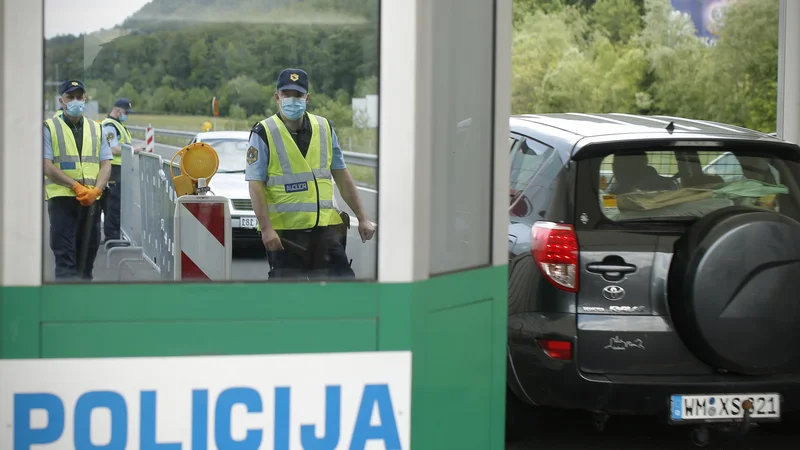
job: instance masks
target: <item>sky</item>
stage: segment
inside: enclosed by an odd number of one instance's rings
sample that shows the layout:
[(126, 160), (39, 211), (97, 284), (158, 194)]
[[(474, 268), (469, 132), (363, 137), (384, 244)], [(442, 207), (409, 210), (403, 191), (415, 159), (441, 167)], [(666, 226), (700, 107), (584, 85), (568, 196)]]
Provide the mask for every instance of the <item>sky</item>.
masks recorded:
[[(126, 0), (118, 2), (103, 0), (80, 0), (79, 2), (58, 0), (44, 0), (44, 22), (45, 38), (49, 39), (57, 35), (89, 33), (103, 29), (108, 29), (120, 24), (127, 18), (153, 0)], [(85, 12), (81, 14), (75, 14), (79, 9)]]

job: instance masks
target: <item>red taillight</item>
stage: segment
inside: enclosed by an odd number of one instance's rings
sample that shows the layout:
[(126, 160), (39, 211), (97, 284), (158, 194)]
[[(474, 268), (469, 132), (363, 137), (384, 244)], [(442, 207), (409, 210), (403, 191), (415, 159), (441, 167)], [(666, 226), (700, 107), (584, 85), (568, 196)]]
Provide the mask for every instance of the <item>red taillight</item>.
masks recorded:
[(574, 228), (568, 224), (562, 224), (540, 221), (535, 223), (532, 229), (532, 251), (534, 260), (542, 273), (552, 284), (561, 289), (570, 292), (578, 292), (578, 245), (577, 238)]
[(543, 339), (539, 339), (538, 342), (547, 356), (553, 359), (564, 360), (572, 360), (572, 343), (569, 341), (563, 341)]

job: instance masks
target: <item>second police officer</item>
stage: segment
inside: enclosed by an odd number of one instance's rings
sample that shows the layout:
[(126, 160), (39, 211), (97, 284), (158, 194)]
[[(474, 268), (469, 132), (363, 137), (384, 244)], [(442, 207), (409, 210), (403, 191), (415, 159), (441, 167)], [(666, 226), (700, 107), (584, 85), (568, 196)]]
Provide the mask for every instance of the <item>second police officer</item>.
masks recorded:
[(96, 211), (96, 202), (106, 185), (110, 175), (112, 155), (111, 150), (102, 134), (100, 124), (84, 116), (86, 88), (80, 80), (68, 80), (61, 85), (59, 103), (64, 113), (45, 120), (43, 134), (45, 189), (50, 226), (50, 246), (55, 256), (55, 279), (59, 281), (82, 280), (91, 281), (94, 263), (100, 240), (99, 215)]
[(270, 278), (353, 277), (354, 273), (350, 266), (340, 234), (342, 219), (334, 206), (334, 179), (344, 200), (356, 215), (359, 223), (358, 229), (362, 242), (372, 238), (375, 230), (362, 206), (355, 184), (346, 166), (332, 123), (325, 118), (307, 113), (308, 91), (308, 75), (301, 69), (285, 69), (279, 74), (275, 96), (280, 112), (257, 123), (251, 131), (245, 179), (249, 182), (250, 195), (271, 265)]
[[(118, 98), (108, 116), (102, 121), (103, 133), (111, 148), (113, 159), (111, 163), (111, 174), (108, 185), (108, 190), (101, 200), (101, 205), (104, 217), (103, 230), (106, 241), (119, 240), (120, 235), (122, 177), (122, 144), (132, 145), (131, 135), (124, 124), (132, 110), (132, 104), (128, 98)], [(139, 153), (142, 149), (135, 147), (134, 152)]]

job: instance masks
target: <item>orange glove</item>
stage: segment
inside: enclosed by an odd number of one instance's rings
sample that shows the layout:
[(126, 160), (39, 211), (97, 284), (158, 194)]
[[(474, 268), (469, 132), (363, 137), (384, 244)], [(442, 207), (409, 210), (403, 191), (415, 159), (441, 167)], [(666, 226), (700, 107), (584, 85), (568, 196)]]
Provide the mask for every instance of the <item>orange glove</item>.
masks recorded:
[(79, 182), (75, 182), (75, 183), (71, 189), (75, 192), (77, 197), (81, 197), (88, 189), (83, 185)]
[(95, 187), (91, 188), (92, 189), (85, 188), (85, 191), (81, 194), (79, 194), (77, 198), (83, 206), (89, 206), (94, 203), (101, 194), (101, 190)]

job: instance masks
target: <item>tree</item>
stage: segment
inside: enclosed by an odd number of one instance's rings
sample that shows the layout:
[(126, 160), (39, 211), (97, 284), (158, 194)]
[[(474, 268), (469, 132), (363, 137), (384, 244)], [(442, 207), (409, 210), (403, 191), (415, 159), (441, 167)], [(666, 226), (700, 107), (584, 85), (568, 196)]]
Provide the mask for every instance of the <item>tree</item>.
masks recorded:
[(355, 98), (363, 98), (367, 95), (378, 94), (378, 78), (375, 76), (370, 76), (370, 77), (359, 79), (356, 83), (353, 96)]
[(768, 132), (775, 131), (777, 120), (777, 86), (779, 23), (779, 0), (739, 0), (728, 9), (717, 43), (711, 55), (709, 63), (714, 75), (708, 80), (707, 95), (709, 106), (709, 116), (714, 119)]
[(595, 111), (604, 112), (643, 113), (645, 108), (641, 101), (648, 65), (645, 53), (642, 49), (634, 45), (622, 45), (616, 46), (605, 36), (595, 37), (592, 47), (594, 56), (593, 66), (594, 80), (593, 105)]
[(605, 29), (594, 29), (577, 7), (565, 7), (560, 11), (549, 14), (540, 9), (528, 16), (517, 28), (514, 37), (512, 88), (512, 109), (514, 113), (575, 112), (639, 112), (640, 96), (648, 65), (643, 51), (635, 45), (627, 45), (610, 40)]
[(646, 53), (652, 80), (648, 90), (653, 102), (655, 112), (691, 117), (705, 118), (705, 87), (708, 73), (706, 61), (711, 50), (696, 35), (695, 29), (688, 15), (673, 10), (669, 0), (646, 0), (645, 5), (644, 28), (637, 42)]
[[(75, 55), (83, 54), (83, 38), (58, 38), (47, 41), (45, 59), (46, 79), (86, 78), (105, 82), (113, 93), (127, 83), (137, 86), (142, 99), (140, 105), (147, 105), (149, 112), (180, 112), (196, 110), (195, 95), (188, 92), (193, 89), (206, 89), (221, 96), (227, 91), (233, 96), (223, 103), (223, 116), (231, 104), (239, 104), (249, 114), (261, 114), (270, 100), (279, 71), (287, 67), (303, 67), (311, 76), (311, 89), (314, 94), (321, 93), (341, 99), (352, 97), (358, 80), (378, 76), (377, 23), (366, 23), (362, 20), (353, 25), (313, 25), (301, 28), (279, 23), (255, 23), (246, 25), (225, 22), (215, 16), (212, 21), (177, 26), (156, 20), (148, 27), (123, 35), (104, 44), (84, 73), (83, 60)], [(242, 0), (227, 2), (215, 0), (207, 5), (191, 4), (205, 11), (227, 11), (263, 5), (263, 0)], [(156, 0), (143, 8), (141, 12), (171, 14), (178, 11), (186, 12), (185, 8), (171, 9), (174, 5), (186, 4), (186, 0)], [(340, 5), (349, 8), (367, 8), (373, 16), (377, 9), (377, 0), (357, 0), (359, 5), (348, 3)], [(149, 98), (157, 92), (163, 96), (155, 99)], [(249, 80), (242, 86), (241, 75)], [(158, 90), (167, 86), (172, 90)]]
[(588, 16), (590, 22), (597, 30), (602, 32), (614, 43), (625, 43), (640, 32), (642, 27), (642, 19), (639, 8), (632, 0), (597, 0), (597, 2), (592, 6)]
[(213, 94), (209, 89), (204, 87), (202, 88), (195, 87), (185, 91), (182, 103), (182, 112), (191, 115), (203, 115), (210, 116), (212, 112), (211, 109), (211, 99), (213, 98)]
[[(583, 58), (580, 47), (585, 29), (585, 22), (579, 15), (575, 18), (575, 12), (565, 9), (557, 13), (547, 14), (542, 11), (537, 11), (527, 16), (516, 29), (513, 39), (512, 66), (512, 112), (520, 113), (549, 112), (565, 106), (565, 99), (573, 97), (571, 86), (566, 92), (559, 92), (560, 87), (557, 79), (549, 76), (549, 87), (545, 82), (552, 70), (559, 70), (565, 75), (580, 62), (563, 62), (565, 58)], [(588, 76), (587, 72), (577, 72), (576, 76)], [(577, 85), (581, 86), (585, 83), (579, 81)], [(557, 102), (553, 106), (550, 102)]]
[(246, 119), (247, 115), (245, 109), (238, 105), (239, 104), (235, 104), (230, 106), (228, 116), (233, 119), (238, 120), (242, 120)]
[(352, 108), (351, 104), (343, 104), (323, 94), (312, 95), (309, 104), (309, 111), (333, 121), (336, 128), (352, 127), (353, 117)]
[(101, 111), (109, 111), (111, 108), (115, 100), (114, 94), (107, 83), (101, 80), (86, 80), (85, 84), (87, 88), (88, 94), (93, 100), (96, 100)]
[(132, 105), (137, 105), (141, 104), (141, 97), (137, 89), (130, 83), (125, 83), (115, 94), (115, 99), (123, 97), (129, 99)]
[(238, 105), (245, 110), (244, 119), (249, 115), (257, 113), (263, 110), (264, 104), (270, 100), (272, 88), (264, 87), (255, 80), (248, 76), (244, 75), (240, 75), (228, 82), (223, 89), (221, 97), (221, 103), (225, 105)]

